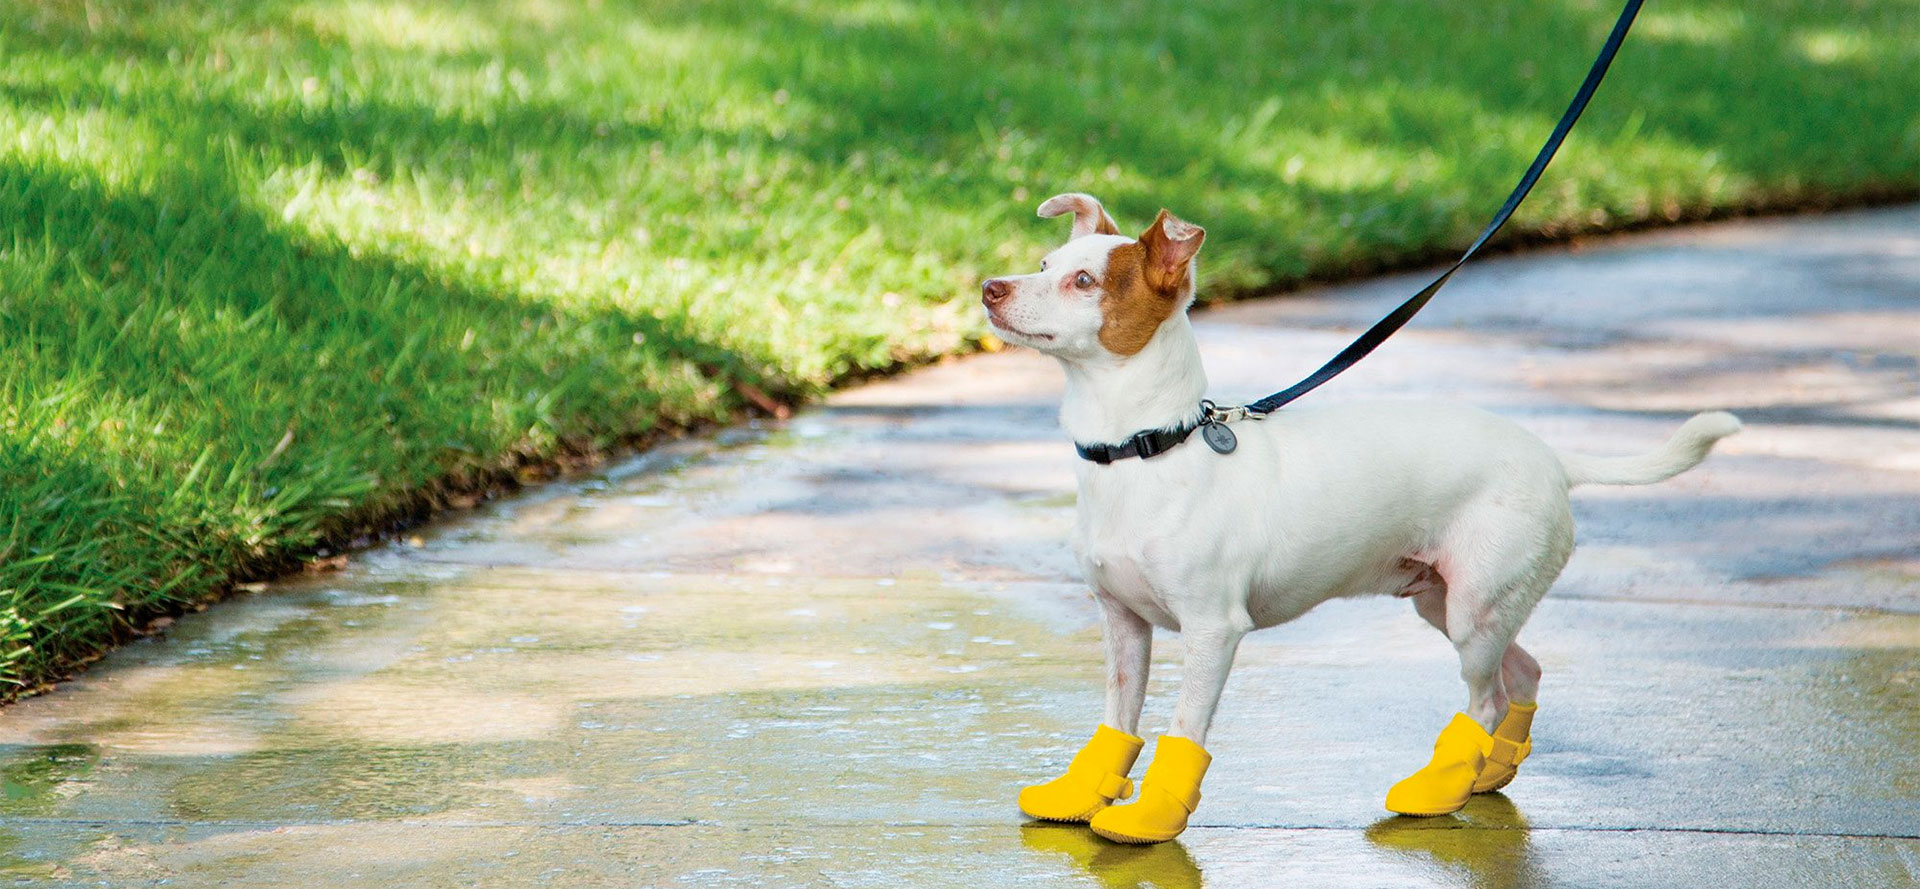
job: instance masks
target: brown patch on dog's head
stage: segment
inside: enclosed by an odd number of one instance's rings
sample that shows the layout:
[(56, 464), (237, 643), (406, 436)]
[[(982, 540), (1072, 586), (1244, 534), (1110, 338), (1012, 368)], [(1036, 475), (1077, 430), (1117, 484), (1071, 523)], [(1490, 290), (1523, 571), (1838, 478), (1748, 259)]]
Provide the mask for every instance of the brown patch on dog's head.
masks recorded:
[(1192, 262), (1204, 239), (1204, 229), (1181, 220), (1164, 209), (1135, 243), (1119, 245), (1110, 252), (1102, 284), (1101, 308), (1104, 318), (1099, 334), (1100, 344), (1115, 355), (1132, 356), (1143, 349), (1166, 320), (1184, 305), (1193, 281)]

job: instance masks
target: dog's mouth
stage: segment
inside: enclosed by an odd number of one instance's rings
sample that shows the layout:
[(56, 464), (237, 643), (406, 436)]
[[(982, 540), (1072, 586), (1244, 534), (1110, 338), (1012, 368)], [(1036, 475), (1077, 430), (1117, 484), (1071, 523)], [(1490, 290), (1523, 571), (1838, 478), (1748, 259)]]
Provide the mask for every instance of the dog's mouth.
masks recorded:
[(1055, 340), (1055, 335), (1049, 334), (1028, 332), (1008, 323), (995, 312), (990, 309), (987, 314), (991, 326), (998, 332), (1008, 334), (1018, 338), (1042, 342)]

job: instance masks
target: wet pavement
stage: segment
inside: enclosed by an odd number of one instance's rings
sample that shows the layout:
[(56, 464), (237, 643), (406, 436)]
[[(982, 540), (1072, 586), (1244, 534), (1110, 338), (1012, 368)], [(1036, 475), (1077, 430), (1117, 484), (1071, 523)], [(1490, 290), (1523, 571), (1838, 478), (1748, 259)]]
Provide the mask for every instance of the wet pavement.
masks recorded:
[[(1432, 737), (1464, 699), (1451, 648), (1398, 600), (1340, 601), (1244, 642), (1216, 724), (1206, 802), (1180, 841), (1147, 848), (1110, 846), (1080, 828), (1025, 824), (1011, 806), (1016, 787), (1055, 772), (1099, 719), (1097, 616), (1068, 556), (1073, 456), (1054, 424), (1059, 371), (1030, 352), (979, 356), (848, 392), (778, 428), (731, 429), (438, 524), (411, 544), (361, 554), (345, 572), (289, 581), (176, 623), (166, 637), (126, 647), (77, 681), (0, 713), (0, 884), (39, 886), (516, 886), (1155, 887), (1920, 886), (1920, 207), (1639, 236), (1481, 263), (1457, 279), (1411, 330), (1316, 398), (1411, 396), (1466, 400), (1514, 417), (1559, 447), (1601, 453), (1645, 450), (1692, 410), (1731, 407), (1750, 424), (1701, 469), (1658, 487), (1584, 490), (1575, 497), (1582, 547), (1522, 637), (1546, 667), (1535, 753), (1512, 786), (1444, 819), (1388, 819), (1379, 802), (1391, 782), (1424, 762)], [(1421, 280), (1405, 276), (1204, 312), (1198, 326), (1219, 399), (1256, 396), (1298, 377)], [(1178, 637), (1159, 639), (1145, 729), (1164, 727), (1178, 670)]]

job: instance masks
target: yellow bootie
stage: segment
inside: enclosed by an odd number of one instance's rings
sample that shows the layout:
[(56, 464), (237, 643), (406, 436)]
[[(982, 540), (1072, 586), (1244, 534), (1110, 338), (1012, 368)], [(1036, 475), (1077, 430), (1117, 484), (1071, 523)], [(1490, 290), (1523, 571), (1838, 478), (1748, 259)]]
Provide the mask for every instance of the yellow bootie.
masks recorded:
[(1189, 815), (1196, 809), (1201, 797), (1199, 788), (1211, 760), (1210, 754), (1188, 739), (1161, 735), (1154, 758), (1141, 781), (1139, 800), (1130, 804), (1105, 808), (1092, 818), (1089, 825), (1094, 832), (1116, 842), (1139, 844), (1164, 842), (1177, 836), (1185, 829)]
[(1530, 726), (1538, 706), (1533, 702), (1509, 704), (1508, 712), (1491, 736), (1491, 746), (1486, 755), (1486, 762), (1472, 789), (1472, 793), (1485, 793), (1501, 789), (1513, 780), (1517, 773), (1517, 768), (1531, 752)]
[(1073, 758), (1064, 775), (1044, 784), (1023, 788), (1018, 795), (1018, 807), (1029, 817), (1050, 821), (1085, 822), (1110, 805), (1114, 799), (1125, 798), (1131, 794), (1133, 785), (1127, 775), (1144, 745), (1142, 738), (1103, 725), (1098, 727), (1092, 738)]
[(1434, 754), (1429, 764), (1391, 788), (1386, 798), (1385, 807), (1390, 811), (1406, 815), (1431, 816), (1447, 814), (1461, 809), (1471, 796), (1484, 765), (1486, 754), (1492, 745), (1492, 737), (1466, 714), (1458, 713), (1435, 741)]

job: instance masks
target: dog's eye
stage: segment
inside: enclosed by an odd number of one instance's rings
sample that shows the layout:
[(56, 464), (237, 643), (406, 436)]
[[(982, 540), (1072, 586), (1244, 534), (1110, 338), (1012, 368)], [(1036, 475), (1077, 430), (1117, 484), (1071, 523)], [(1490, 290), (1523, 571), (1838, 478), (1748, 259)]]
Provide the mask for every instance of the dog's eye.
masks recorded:
[(1093, 287), (1095, 282), (1091, 275), (1084, 271), (1078, 273), (1075, 279), (1076, 286), (1084, 289)]
[(1047, 264), (1045, 260), (1040, 261), (1040, 270), (1044, 272), (1047, 268)]

